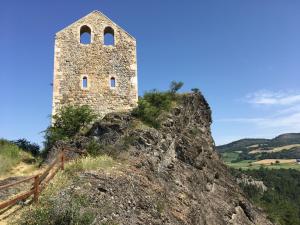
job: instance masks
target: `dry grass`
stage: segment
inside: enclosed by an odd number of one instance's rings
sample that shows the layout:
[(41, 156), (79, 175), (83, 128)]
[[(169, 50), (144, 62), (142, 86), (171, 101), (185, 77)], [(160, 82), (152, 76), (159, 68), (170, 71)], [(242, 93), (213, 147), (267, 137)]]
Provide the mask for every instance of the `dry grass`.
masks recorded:
[(295, 147), (300, 147), (300, 144), (291, 144), (293, 145), (289, 145), (273, 148), (272, 151), (275, 152), (279, 152), (280, 151), (287, 150), (291, 149)]
[(7, 173), (8, 172), (21, 161), (21, 150), (16, 146), (12, 144), (7, 143), (0, 146), (0, 175), (3, 175)]
[(258, 144), (254, 144), (254, 145), (249, 146), (246, 148), (255, 148), (259, 146)]
[(11, 176), (22, 176), (30, 174), (35, 170), (37, 169), (37, 168), (34, 157), (29, 153), (25, 152), (15, 145), (7, 141), (3, 141), (1, 142), (0, 143), (0, 179), (4, 179)]
[(82, 158), (69, 162), (66, 166), (66, 172), (71, 172), (71, 173), (75, 172), (92, 170), (103, 169), (109, 169), (113, 168), (119, 164), (111, 157), (106, 155), (102, 155), (95, 157), (89, 156)]
[(279, 147), (276, 147), (269, 150), (263, 150), (258, 148), (258, 149), (253, 150), (249, 152), (249, 154), (253, 154), (257, 153), (268, 152), (270, 153), (283, 151), (283, 150), (287, 150), (291, 149), (295, 147), (300, 147), (300, 144), (294, 144), (290, 145), (287, 145)]
[(296, 159), (265, 159), (263, 160), (258, 161), (251, 163), (254, 164), (263, 165), (267, 165), (276, 164), (276, 161), (280, 163), (281, 164), (292, 164), (296, 163)]
[[(89, 156), (65, 163), (65, 171), (59, 171), (54, 178), (40, 196), (38, 205), (32, 205), (22, 211), (22, 219), (16, 219), (15, 224), (33, 225), (52, 224), (61, 224), (67, 220), (71, 220), (73, 224), (83, 225), (87, 224), (91, 224), (94, 219), (93, 211), (83, 210), (82, 209), (87, 207), (88, 202), (86, 202), (84, 194), (76, 195), (72, 195), (70, 199), (68, 204), (57, 207), (59, 196), (58, 198), (58, 193), (78, 181), (78, 172), (102, 169), (106, 171), (109, 171), (119, 165), (114, 159), (106, 155), (103, 155), (95, 157)], [(56, 211), (59, 207), (62, 211)], [(49, 223), (51, 219), (52, 223)]]
[(5, 179), (9, 177), (16, 176), (25, 176), (34, 175), (39, 173), (42, 172), (42, 169), (38, 167), (38, 164), (36, 163), (30, 164), (22, 162), (19, 163), (8, 171), (1, 175), (0, 176), (0, 180)]

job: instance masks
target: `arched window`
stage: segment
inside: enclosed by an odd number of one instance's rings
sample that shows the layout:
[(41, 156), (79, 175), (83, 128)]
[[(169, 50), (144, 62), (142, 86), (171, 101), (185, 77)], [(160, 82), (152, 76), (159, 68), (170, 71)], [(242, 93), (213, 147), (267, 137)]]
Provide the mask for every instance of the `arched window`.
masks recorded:
[(113, 76), (110, 80), (110, 84), (111, 88), (115, 88), (116, 86), (116, 82), (114, 77)]
[(85, 25), (81, 27), (80, 30), (80, 43), (85, 44), (90, 44), (91, 42), (91, 29), (87, 26)]
[(109, 45), (113, 45), (115, 44), (114, 35), (114, 30), (110, 27), (106, 27), (104, 30), (104, 45), (108, 46)]
[(86, 89), (88, 86), (88, 80), (86, 76), (85, 75), (82, 79), (82, 88)]

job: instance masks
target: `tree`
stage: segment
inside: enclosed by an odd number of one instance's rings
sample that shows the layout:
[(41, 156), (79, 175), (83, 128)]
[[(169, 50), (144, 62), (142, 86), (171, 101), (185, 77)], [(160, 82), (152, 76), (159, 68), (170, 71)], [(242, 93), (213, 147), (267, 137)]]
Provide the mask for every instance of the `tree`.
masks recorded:
[(48, 152), (50, 148), (54, 145), (56, 141), (61, 140), (67, 140), (73, 138), (77, 134), (85, 127), (98, 117), (93, 112), (88, 106), (84, 105), (85, 106), (71, 106), (63, 107), (58, 113), (53, 116), (53, 121), (54, 121), (53, 125), (48, 127), (45, 131), (45, 151)]
[(172, 102), (176, 102), (178, 99), (178, 95), (176, 95), (176, 92), (183, 86), (183, 82), (179, 82), (173, 81), (170, 83), (170, 87), (169, 91), (159, 91), (155, 89), (151, 91), (145, 93), (144, 96), (139, 98), (138, 103), (138, 107), (133, 110), (133, 115), (152, 127), (159, 128), (161, 122), (159, 117), (163, 111), (168, 111), (170, 110), (172, 106)]
[(173, 81), (172, 81), (170, 85), (170, 89), (169, 89), (172, 94), (174, 94), (180, 89), (181, 89), (184, 83), (180, 81), (179, 82)]
[(190, 90), (194, 93), (200, 93), (200, 92), (199, 88), (193, 88)]
[(19, 139), (15, 141), (12, 141), (12, 143), (13, 143), (23, 150), (29, 152), (34, 156), (37, 156), (40, 152), (40, 148), (38, 144), (34, 143), (32, 143), (24, 138), (23, 139)]
[(172, 95), (168, 92), (162, 92), (155, 90), (153, 90), (145, 93), (144, 96), (139, 99), (138, 103), (138, 107), (133, 110), (133, 115), (138, 118), (145, 122), (147, 124), (152, 126), (158, 129), (160, 125), (159, 116), (163, 111), (169, 111), (171, 107), (172, 103)]

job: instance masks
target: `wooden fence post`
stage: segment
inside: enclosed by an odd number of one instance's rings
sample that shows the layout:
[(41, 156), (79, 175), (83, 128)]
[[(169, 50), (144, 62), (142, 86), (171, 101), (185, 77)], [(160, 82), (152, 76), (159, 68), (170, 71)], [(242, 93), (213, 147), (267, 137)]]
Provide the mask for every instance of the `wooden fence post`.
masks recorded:
[[(31, 191), (23, 192), (19, 195), (18, 195), (11, 199), (3, 202), (0, 201), (0, 209), (2, 209), (9, 206), (15, 205), (18, 201), (22, 200), (26, 200), (29, 197), (33, 195), (33, 202), (38, 204), (38, 200), (40, 192), (45, 188), (47, 183), (52, 179), (59, 170), (59, 169), (64, 170), (65, 156), (65, 151), (63, 150), (48, 167), (42, 174), (38, 174), (13, 183), (8, 184), (0, 186), (0, 190), (4, 190), (11, 187), (24, 182), (27, 181), (34, 179), (34, 181), (33, 185), (30, 190)], [(52, 171), (54, 167), (55, 168), (53, 172), (51, 174), (51, 169)]]
[(64, 159), (65, 161), (64, 156), (64, 151), (62, 151), (61, 156), (61, 169), (64, 170)]
[(36, 175), (34, 178), (34, 202), (36, 203), (38, 202), (39, 190), (39, 175)]

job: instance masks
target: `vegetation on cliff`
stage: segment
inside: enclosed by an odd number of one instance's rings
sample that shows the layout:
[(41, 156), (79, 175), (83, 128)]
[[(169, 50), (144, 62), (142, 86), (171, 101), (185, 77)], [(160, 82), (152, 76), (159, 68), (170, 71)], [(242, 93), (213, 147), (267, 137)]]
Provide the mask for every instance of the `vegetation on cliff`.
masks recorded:
[(179, 89), (183, 86), (183, 82), (180, 82), (172, 81), (170, 85), (169, 91), (162, 92), (155, 89), (144, 94), (142, 98), (141, 96), (138, 101), (138, 107), (133, 110), (133, 115), (138, 118), (142, 121), (151, 126), (155, 128), (159, 128), (161, 124), (162, 118), (159, 116), (164, 112), (169, 112), (172, 106), (178, 100), (179, 96), (177, 95), (176, 94)]
[(243, 171), (239, 170), (231, 169), (231, 173), (238, 178), (243, 174), (250, 176), (255, 179), (262, 181), (268, 190), (263, 192), (260, 188), (253, 185), (246, 185), (242, 183), (240, 185), (247, 197), (253, 201), (257, 205), (263, 208), (267, 213), (269, 217), (275, 224), (286, 225), (296, 224), (300, 224), (300, 171), (289, 169), (284, 169), (272, 170), (264, 168), (260, 168), (259, 170), (249, 170)]
[[(67, 163), (64, 172), (60, 171), (47, 188), (40, 196), (38, 205), (32, 205), (25, 209), (21, 218), (14, 222), (15, 225), (55, 225), (57, 224), (62, 225), (88, 225), (93, 224), (96, 214), (90, 205), (91, 200), (88, 192), (81, 191), (75, 188), (75, 185), (82, 184), (80, 178), (80, 174), (92, 170), (101, 170), (110, 171), (119, 165), (110, 157), (103, 155), (94, 157), (89, 156), (77, 159), (71, 162)], [(90, 184), (86, 183), (84, 188), (87, 188)]]
[[(168, 225), (193, 224), (226, 224), (230, 223), (238, 225), (271, 225), (267, 218), (245, 198), (214, 150), (214, 146), (210, 131), (211, 113), (209, 106), (201, 94), (196, 89), (193, 93), (178, 95), (181, 100), (160, 111), (159, 117), (163, 116), (159, 129), (143, 124), (141, 118), (130, 113), (112, 113), (107, 115), (101, 120), (96, 122), (84, 133), (78, 134), (62, 143), (67, 155), (71, 155), (75, 160), (66, 166), (66, 170), (63, 174), (66, 185), (60, 187), (60, 182), (55, 179), (53, 185), (58, 184), (59, 188), (41, 200), (40, 204), (25, 213), (26, 220), (18, 224), (129, 224), (164, 224)], [(162, 96), (153, 92), (152, 97), (146, 100), (152, 102), (160, 102), (155, 97)], [(158, 108), (165, 104), (157, 104)], [(166, 100), (165, 95), (161, 98)]]
[(45, 137), (44, 135), (45, 140), (44, 144), (45, 146), (43, 154), (45, 157), (53, 146), (57, 141), (66, 141), (71, 139), (83, 129), (98, 117), (96, 115), (89, 106), (84, 105), (82, 106), (69, 106), (61, 108), (57, 114), (53, 115), (53, 119), (54, 123), (48, 127), (45, 131)]

